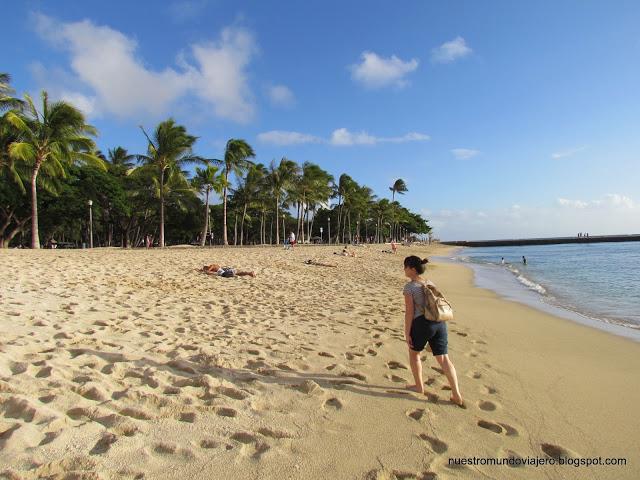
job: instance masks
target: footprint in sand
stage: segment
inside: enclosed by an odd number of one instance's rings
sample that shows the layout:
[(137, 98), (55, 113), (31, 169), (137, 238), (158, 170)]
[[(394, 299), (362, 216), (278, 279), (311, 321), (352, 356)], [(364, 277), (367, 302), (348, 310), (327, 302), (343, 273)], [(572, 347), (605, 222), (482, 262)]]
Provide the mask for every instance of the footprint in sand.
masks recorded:
[(401, 369), (408, 370), (408, 367), (400, 362), (394, 361), (390, 361), (386, 363), (386, 366), (390, 369), (394, 370), (397, 369)]
[(523, 457), (515, 451), (508, 449), (504, 449), (499, 452), (498, 456), (501, 458), (505, 458), (517, 460), (519, 463), (507, 464), (510, 468), (519, 468), (524, 467), (524, 464), (522, 463)]
[(108, 432), (104, 432), (102, 436), (94, 446), (90, 452), (91, 455), (96, 455), (106, 453), (110, 449), (111, 445), (117, 441), (117, 436), (112, 433)]
[(293, 438), (296, 436), (292, 433), (284, 430), (279, 430), (266, 427), (261, 428), (257, 432), (264, 436), (277, 439)]
[(423, 417), (425, 413), (425, 409), (414, 409), (416, 410), (411, 410), (406, 412), (406, 415), (414, 420), (418, 421)]
[(247, 432), (237, 432), (230, 437), (230, 438), (237, 441), (241, 443), (248, 444), (256, 442), (258, 439), (256, 436), (251, 433)]
[(216, 390), (223, 395), (233, 399), (239, 400), (243, 400), (249, 397), (250, 394), (240, 390), (230, 387), (221, 387)]
[(202, 439), (200, 443), (200, 447), (204, 449), (211, 449), (218, 448), (221, 444), (217, 440), (209, 438), (205, 439)]
[(331, 358), (335, 358), (335, 355), (332, 354), (328, 352), (320, 351), (322, 352), (318, 352), (318, 355), (324, 357)]
[(194, 412), (182, 412), (179, 417), (179, 421), (189, 423), (194, 423), (196, 419), (196, 413)]
[(501, 434), (503, 432), (503, 428), (499, 425), (490, 421), (484, 420), (479, 420), (477, 423), (478, 426), (493, 432), (497, 434)]
[(490, 394), (492, 395), (498, 393), (498, 390), (494, 387), (486, 385), (485, 385), (483, 389), (485, 394)]
[[(60, 431), (56, 432), (47, 432), (45, 433), (45, 437), (41, 440), (38, 446), (42, 446), (50, 443), (56, 439), (59, 435)], [(7, 431), (4, 432), (0, 434), (0, 439), (5, 439), (9, 437), (6, 437)]]
[(541, 449), (544, 453), (550, 457), (555, 459), (564, 458), (578, 458), (581, 456), (576, 453), (559, 445), (547, 443), (541, 443)]
[(494, 402), (484, 400), (480, 400), (479, 402), (478, 400), (478, 408), (484, 411), (495, 411), (497, 407), (497, 406)]
[(517, 436), (519, 432), (515, 428), (505, 423), (496, 423), (486, 420), (481, 419), (477, 423), (478, 426), (498, 434), (504, 433), (508, 436)]
[(444, 442), (436, 438), (423, 433), (419, 435), (419, 439), (420, 438), (425, 441), (430, 445), (432, 450), (436, 453), (441, 454), (448, 450), (448, 445)]
[(438, 367), (431, 367), (431, 369), (441, 374), (445, 374), (444, 373), (443, 369), (442, 369)]
[(343, 408), (343, 404), (342, 403), (338, 398), (334, 397), (328, 399), (323, 403), (323, 407), (326, 409), (339, 410)]
[(386, 375), (385, 377), (390, 380), (397, 383), (407, 383), (407, 380), (403, 377), (402, 377), (395, 375)]
[(342, 377), (354, 378), (363, 381), (367, 381), (367, 377), (364, 375), (359, 373), (353, 372), (343, 372), (339, 374)]

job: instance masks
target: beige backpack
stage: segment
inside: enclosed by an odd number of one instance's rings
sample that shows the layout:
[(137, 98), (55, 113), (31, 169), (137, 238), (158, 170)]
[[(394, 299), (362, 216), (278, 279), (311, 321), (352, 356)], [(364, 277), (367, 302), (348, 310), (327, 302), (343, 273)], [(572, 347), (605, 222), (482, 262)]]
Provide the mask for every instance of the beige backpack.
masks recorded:
[(449, 302), (433, 283), (427, 281), (423, 287), (426, 302), (425, 303), (425, 317), (429, 320), (441, 322), (449, 321), (453, 320), (453, 310), (451, 305)]

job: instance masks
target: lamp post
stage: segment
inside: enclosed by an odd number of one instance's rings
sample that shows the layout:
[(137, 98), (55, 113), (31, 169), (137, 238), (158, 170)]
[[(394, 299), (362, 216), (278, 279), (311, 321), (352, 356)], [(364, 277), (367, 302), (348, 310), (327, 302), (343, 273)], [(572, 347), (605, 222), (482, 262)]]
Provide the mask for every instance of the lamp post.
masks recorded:
[(321, 243), (325, 242), (324, 241), (323, 236), (323, 227), (320, 227), (320, 231)]
[(89, 212), (89, 233), (90, 231), (89, 240), (89, 244), (90, 248), (93, 248), (93, 240), (92, 209), (93, 200), (88, 200)]
[(331, 244), (331, 239), (330, 222), (330, 218), (329, 216), (327, 220), (328, 228), (328, 244)]

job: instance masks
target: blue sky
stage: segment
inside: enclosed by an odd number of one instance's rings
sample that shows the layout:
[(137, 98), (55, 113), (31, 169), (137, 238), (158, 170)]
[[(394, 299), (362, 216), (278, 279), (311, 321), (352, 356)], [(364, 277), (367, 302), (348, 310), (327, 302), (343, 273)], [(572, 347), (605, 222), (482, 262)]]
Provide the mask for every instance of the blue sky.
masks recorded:
[(403, 177), (410, 188), (402, 203), (428, 217), (440, 238), (472, 239), (519, 236), (640, 232), (640, 34), (640, 3), (633, 1), (410, 1), (404, 2), (358, 1), (263, 1), (181, 0), (172, 2), (26, 1), (3, 5), (5, 20), (0, 35), (1, 70), (11, 73), (18, 91), (34, 93), (43, 88), (82, 107), (100, 132), (98, 143), (103, 150), (120, 144), (135, 153), (146, 147), (137, 125), (151, 127), (170, 115), (200, 137), (196, 151), (204, 156), (219, 156), (226, 138), (243, 137), (255, 147), (258, 161), (266, 163), (284, 156), (299, 161), (314, 161), (337, 176), (344, 171), (385, 197), (394, 178)]

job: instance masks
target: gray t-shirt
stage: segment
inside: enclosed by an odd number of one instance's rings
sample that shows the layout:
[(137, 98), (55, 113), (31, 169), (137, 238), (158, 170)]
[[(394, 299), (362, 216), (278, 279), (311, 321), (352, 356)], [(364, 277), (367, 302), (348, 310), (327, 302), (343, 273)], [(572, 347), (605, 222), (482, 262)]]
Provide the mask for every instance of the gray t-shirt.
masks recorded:
[[(415, 281), (410, 281), (405, 284), (403, 290), (403, 294), (407, 295), (408, 294), (412, 296), (413, 300), (414, 308), (414, 312), (413, 317), (414, 319), (422, 315), (424, 315), (425, 303), (426, 302), (422, 283)], [(432, 285), (434, 284), (427, 280), (426, 283)]]

